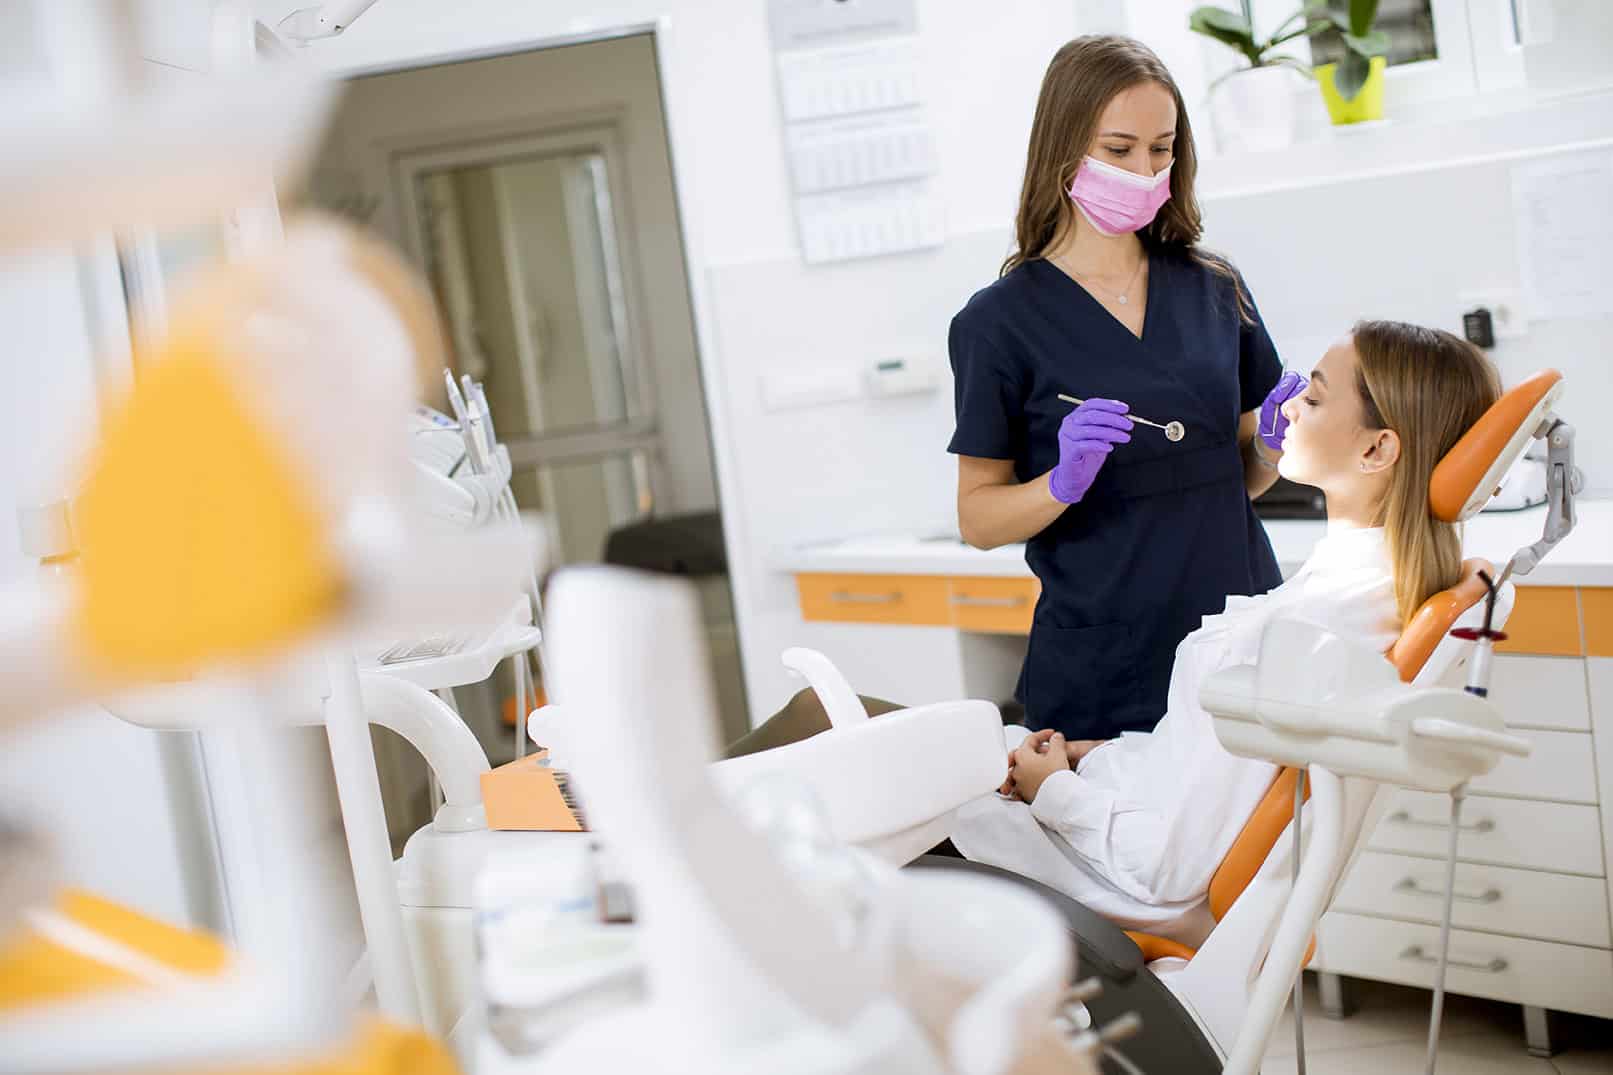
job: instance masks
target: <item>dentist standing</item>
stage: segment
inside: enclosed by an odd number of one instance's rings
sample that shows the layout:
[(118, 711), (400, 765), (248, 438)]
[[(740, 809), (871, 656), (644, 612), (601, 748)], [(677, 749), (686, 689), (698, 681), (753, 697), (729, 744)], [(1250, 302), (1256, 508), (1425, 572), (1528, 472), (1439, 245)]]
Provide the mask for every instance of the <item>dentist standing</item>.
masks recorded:
[[(1151, 729), (1163, 714), (1175, 648), (1206, 614), (1222, 612), (1227, 594), (1260, 594), (1281, 582), (1275, 556), (1249, 501), (1274, 483), (1283, 404), (1304, 382), (1283, 369), (1246, 286), (1228, 262), (1196, 246), (1203, 227), (1193, 189), (1197, 161), (1182, 97), (1166, 68), (1144, 44), (1120, 36), (1078, 37), (1058, 50), (1044, 78), (1033, 123), (1016, 223), (1016, 246), (996, 281), (974, 295), (950, 325), (949, 350), (955, 378), (956, 430), (948, 449), (958, 456), (958, 513), (963, 539), (980, 549), (1025, 541), (1027, 562), (1042, 584), (1017, 693), (1032, 729), (1056, 729), (1069, 740), (1072, 764), (1090, 741)], [(1126, 416), (1183, 426), (1179, 442)]]

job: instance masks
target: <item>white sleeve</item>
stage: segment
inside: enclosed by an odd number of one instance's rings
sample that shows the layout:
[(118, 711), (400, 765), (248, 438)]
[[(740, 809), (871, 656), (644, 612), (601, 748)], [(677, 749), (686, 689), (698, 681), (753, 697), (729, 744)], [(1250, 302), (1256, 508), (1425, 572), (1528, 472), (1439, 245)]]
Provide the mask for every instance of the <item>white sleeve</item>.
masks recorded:
[[(1065, 770), (1053, 773), (1044, 781), (1029, 809), (1042, 826), (1061, 836), (1078, 857), (1090, 865), (1118, 890), (1144, 903), (1157, 903), (1158, 896), (1144, 880), (1154, 874), (1154, 840), (1135, 838), (1137, 823), (1152, 827), (1156, 821), (1148, 811), (1138, 809), (1138, 804), (1099, 782), (1080, 778), (1077, 773)], [(1132, 822), (1120, 834), (1114, 820), (1123, 814)]]

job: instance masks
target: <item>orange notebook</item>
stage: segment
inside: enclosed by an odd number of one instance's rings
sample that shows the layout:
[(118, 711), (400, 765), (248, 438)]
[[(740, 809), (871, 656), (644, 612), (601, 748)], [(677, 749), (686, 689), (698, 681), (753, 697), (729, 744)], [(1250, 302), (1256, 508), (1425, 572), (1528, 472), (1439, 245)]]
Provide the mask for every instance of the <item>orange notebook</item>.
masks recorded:
[(488, 826), (492, 830), (579, 832), (587, 830), (581, 811), (570, 791), (569, 773), (542, 765), (545, 755), (540, 753), (513, 761), (482, 774), (480, 778)]

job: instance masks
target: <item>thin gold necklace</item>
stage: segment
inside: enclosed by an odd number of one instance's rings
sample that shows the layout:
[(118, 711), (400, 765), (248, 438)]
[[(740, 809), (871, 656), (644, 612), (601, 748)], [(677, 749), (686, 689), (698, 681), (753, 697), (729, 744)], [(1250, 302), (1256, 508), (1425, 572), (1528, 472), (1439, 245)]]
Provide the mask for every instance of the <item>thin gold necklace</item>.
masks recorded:
[(1065, 262), (1058, 262), (1071, 276), (1084, 283), (1089, 283), (1109, 295), (1121, 305), (1129, 305), (1129, 293), (1139, 277), (1143, 266), (1147, 261), (1146, 251), (1141, 254), (1135, 267), (1124, 289), (1118, 292), (1098, 284), (1096, 280), (1086, 274), (1076, 271)]

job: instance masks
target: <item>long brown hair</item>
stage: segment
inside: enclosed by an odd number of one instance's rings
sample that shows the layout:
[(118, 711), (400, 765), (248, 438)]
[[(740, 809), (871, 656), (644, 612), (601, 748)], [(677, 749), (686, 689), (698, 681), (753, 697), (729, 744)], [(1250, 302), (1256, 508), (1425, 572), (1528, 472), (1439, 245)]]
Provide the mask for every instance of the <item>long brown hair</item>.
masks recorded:
[(1092, 35), (1073, 39), (1058, 50), (1044, 75), (1031, 131), (1016, 221), (1016, 247), (999, 270), (1003, 276), (1023, 263), (1043, 257), (1074, 211), (1067, 191), (1094, 138), (1103, 111), (1117, 94), (1142, 83), (1153, 82), (1167, 89), (1173, 97), (1177, 115), (1169, 199), (1152, 222), (1137, 233), (1147, 249), (1176, 248), (1235, 284), (1241, 314), (1247, 315), (1247, 298), (1226, 260), (1196, 247), (1202, 232), (1202, 220), (1194, 189), (1197, 167), (1195, 143), (1183, 96), (1161, 59), (1143, 43), (1124, 36)]
[(1500, 396), (1499, 378), (1493, 366), (1476, 346), (1447, 332), (1394, 321), (1362, 321), (1353, 329), (1353, 344), (1359, 360), (1356, 382), (1368, 428), (1394, 430), (1400, 438), (1400, 451), (1390, 475), (1390, 485), (1378, 509), (1376, 523), (1384, 527), (1394, 575), (1397, 609), (1404, 624), (1431, 594), (1455, 585), (1461, 574), (1461, 542), (1455, 526), (1433, 518), (1429, 502), (1429, 484), (1436, 464)]

